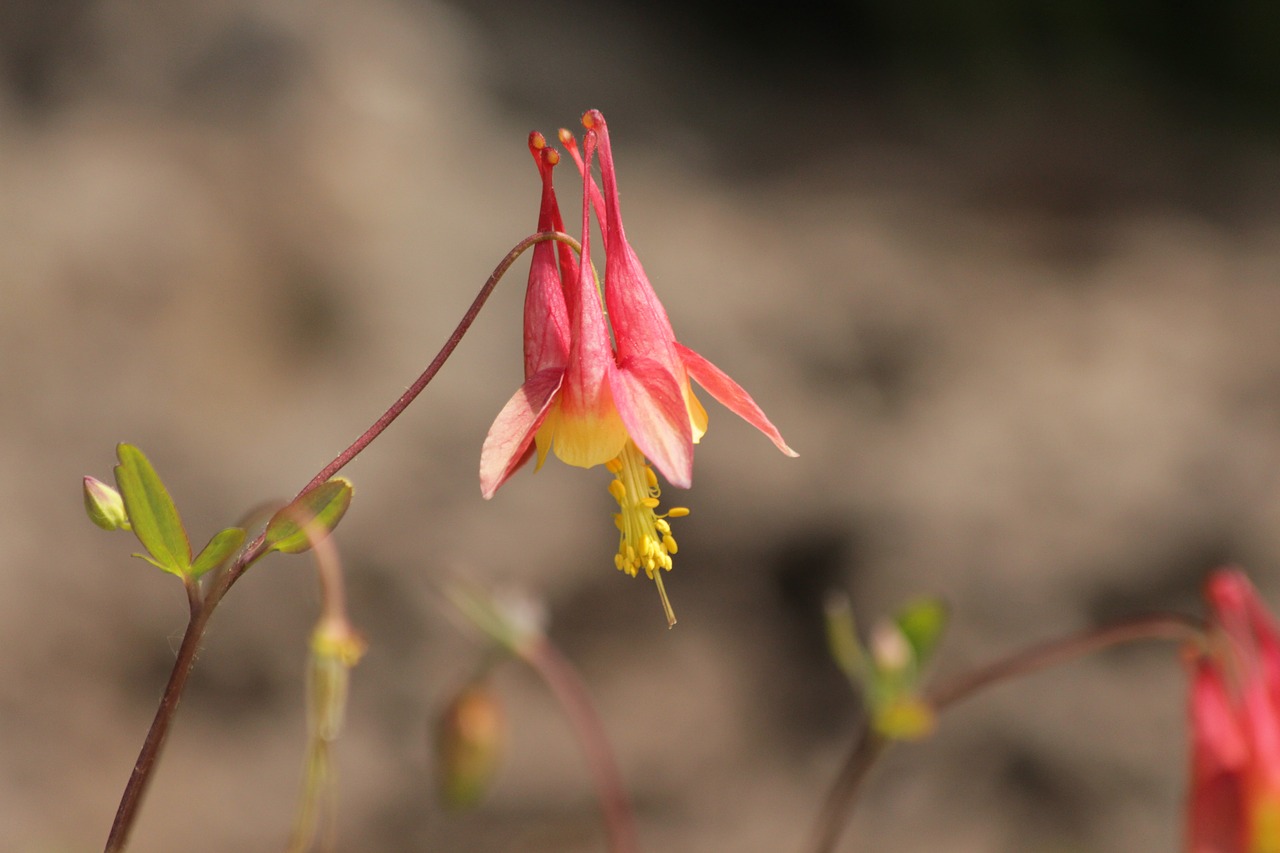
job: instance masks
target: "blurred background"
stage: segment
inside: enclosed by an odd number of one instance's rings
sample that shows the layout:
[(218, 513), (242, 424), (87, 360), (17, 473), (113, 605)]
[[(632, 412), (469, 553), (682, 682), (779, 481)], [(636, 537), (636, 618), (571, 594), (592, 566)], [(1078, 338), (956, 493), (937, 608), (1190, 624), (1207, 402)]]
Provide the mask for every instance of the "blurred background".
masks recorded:
[[(610, 120), (629, 233), (682, 338), (750, 389), (801, 457), (790, 460), (714, 401), (691, 492), (668, 495), (694, 511), (675, 528), (682, 548), (667, 582), (681, 624), (668, 632), (652, 584), (616, 573), (607, 474), (559, 465), (519, 473), (487, 504), (477, 488), (478, 450), (492, 419), (521, 381), (522, 263), (501, 287), (436, 383), (348, 472), (358, 493), (338, 536), (354, 619), (371, 644), (353, 679), (348, 728), (338, 746), (340, 850), (596, 851), (605, 845), (590, 782), (573, 735), (540, 682), (514, 664), (496, 679), (510, 720), (509, 749), (489, 800), (475, 814), (451, 815), (435, 802), (430, 720), (477, 665), (481, 647), (441, 606), (436, 586), (449, 575), (526, 589), (548, 604), (551, 636), (584, 671), (632, 789), (646, 851), (797, 850), (851, 740), (858, 702), (824, 651), (821, 600), (830, 588), (847, 590), (862, 625), (920, 595), (944, 596), (954, 615), (937, 670), (954, 674), (1026, 643), (1139, 610), (1197, 608), (1205, 572), (1234, 560), (1280, 605), (1280, 149), (1280, 7), (1264, 3), (1181, 4), (792, 2), (783, 9), (716, 2), (332, 0), (306, 2), (9, 0), (0, 7), (0, 461), (9, 485), (0, 495), (0, 848), (36, 852), (99, 850), (172, 662), (187, 610), (180, 584), (130, 555), (137, 543), (85, 520), (79, 477), (111, 478), (115, 443), (129, 440), (150, 454), (200, 543), (262, 500), (287, 498), (372, 421), (428, 363), (501, 255), (535, 227), (539, 184), (524, 142), (599, 107)], [(1176, 648), (1129, 647), (993, 690), (949, 713), (932, 741), (895, 750), (877, 769), (842, 849), (1125, 853), (1179, 848), (1185, 780), (1184, 679)], [(254, 568), (219, 609), (133, 840), (135, 851), (280, 850), (295, 807), (305, 739), (302, 671), (318, 600), (310, 560), (275, 556)], [(561, 169), (562, 198), (574, 199), (577, 183)]]

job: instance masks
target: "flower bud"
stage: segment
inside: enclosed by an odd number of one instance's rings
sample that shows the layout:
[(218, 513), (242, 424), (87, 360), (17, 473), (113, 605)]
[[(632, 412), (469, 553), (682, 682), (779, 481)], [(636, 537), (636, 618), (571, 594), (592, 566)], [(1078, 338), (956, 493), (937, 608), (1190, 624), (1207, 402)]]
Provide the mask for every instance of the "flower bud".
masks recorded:
[(437, 747), (440, 797), (449, 808), (463, 809), (476, 805), (487, 792), (500, 759), (505, 739), (505, 717), (498, 699), (484, 682), (474, 682), (461, 690), (439, 718), (437, 733)]
[(877, 670), (883, 675), (891, 677), (900, 677), (915, 664), (913, 649), (905, 635), (897, 624), (886, 620), (875, 625), (870, 640), (871, 654)]
[(85, 476), (83, 482), (84, 504), (90, 520), (96, 525), (105, 530), (130, 530), (130, 525), (123, 499), (118, 491), (105, 483), (91, 476)]
[(365, 642), (345, 621), (324, 619), (317, 627), (312, 637), (308, 676), (308, 716), (310, 729), (315, 737), (330, 742), (336, 740), (344, 722), (350, 670), (358, 661), (365, 649)]

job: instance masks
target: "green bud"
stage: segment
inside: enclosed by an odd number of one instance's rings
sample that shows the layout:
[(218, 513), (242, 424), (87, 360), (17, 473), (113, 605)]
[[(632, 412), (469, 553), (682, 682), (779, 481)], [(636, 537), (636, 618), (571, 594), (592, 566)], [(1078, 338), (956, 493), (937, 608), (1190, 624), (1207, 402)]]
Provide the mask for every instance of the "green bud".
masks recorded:
[(105, 530), (130, 530), (130, 525), (123, 498), (117, 490), (94, 477), (86, 476), (83, 481), (84, 504), (90, 520), (96, 525)]
[(500, 759), (505, 738), (505, 716), (496, 697), (482, 681), (468, 685), (460, 691), (442, 715), (438, 723), (437, 738), (440, 794), (447, 807), (463, 809), (476, 805), (488, 790)]
[(308, 711), (309, 727), (314, 737), (327, 742), (336, 741), (344, 721), (349, 681), (349, 673), (365, 652), (366, 643), (344, 620), (323, 619), (312, 634), (309, 660), (308, 681)]

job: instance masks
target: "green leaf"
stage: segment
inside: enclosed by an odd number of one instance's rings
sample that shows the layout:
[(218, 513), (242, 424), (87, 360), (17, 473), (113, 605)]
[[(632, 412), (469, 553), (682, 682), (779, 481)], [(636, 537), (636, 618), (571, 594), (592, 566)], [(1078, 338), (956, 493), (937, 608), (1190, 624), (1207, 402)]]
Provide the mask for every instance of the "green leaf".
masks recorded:
[(286, 553), (300, 553), (309, 549), (314, 541), (326, 537), (337, 525), (349, 507), (353, 494), (353, 488), (350, 482), (343, 478), (334, 478), (305, 493), (274, 515), (268, 524), (265, 536), (266, 550), (276, 550)]
[(215, 535), (195, 559), (189, 570), (189, 577), (198, 578), (208, 571), (218, 567), (227, 561), (243, 543), (246, 534), (242, 528), (226, 528)]
[(914, 654), (917, 671), (924, 668), (928, 664), (945, 628), (947, 620), (947, 609), (941, 601), (934, 599), (924, 599), (907, 605), (899, 613), (895, 621), (902, 634), (910, 645)]
[(189, 540), (179, 514), (164, 484), (141, 450), (131, 445), (122, 443), (117, 448), (120, 464), (114, 467), (115, 477), (134, 533), (150, 554), (140, 556), (164, 570), (184, 577), (191, 567), (191, 550)]

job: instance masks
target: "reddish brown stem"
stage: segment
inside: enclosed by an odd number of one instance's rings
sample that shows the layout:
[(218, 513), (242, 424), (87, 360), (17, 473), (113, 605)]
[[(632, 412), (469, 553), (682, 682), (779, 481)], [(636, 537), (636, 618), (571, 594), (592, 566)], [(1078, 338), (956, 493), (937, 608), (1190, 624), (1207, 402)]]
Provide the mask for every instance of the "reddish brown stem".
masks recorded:
[[(198, 586), (189, 582), (187, 590), (191, 616), (173, 668), (158, 708), (118, 807), (105, 848), (105, 853), (117, 853), (124, 850), (154, 768), (165, 742), (208, 622), (221, 598), (248, 568), (265, 554), (265, 533), (258, 536), (242, 550), (226, 571), (218, 572), (203, 601), (199, 601)], [(434, 359), (417, 379), (378, 420), (299, 491), (300, 495), (331, 478), (383, 432), (422, 391), (436, 375), (472, 324), (499, 281), (521, 254), (535, 244), (549, 240), (563, 241), (580, 252), (580, 245), (574, 238), (560, 232), (548, 231), (527, 237), (515, 246), (497, 266), (452, 334)]]
[(840, 835), (852, 816), (860, 788), (868, 773), (887, 745), (887, 741), (864, 722), (860, 729), (857, 739), (827, 795), (816, 821), (810, 841), (805, 849), (817, 853), (834, 850)]
[(1203, 633), (1204, 625), (1201, 620), (1179, 614), (1158, 613), (1133, 617), (1099, 628), (1083, 630), (1062, 638), (1043, 642), (946, 681), (926, 693), (924, 699), (936, 712), (940, 712), (990, 686), (1079, 658), (1108, 647), (1141, 640), (1160, 640), (1185, 641), (1194, 639)]
[[(937, 714), (987, 688), (1023, 675), (1028, 675), (1115, 645), (1142, 640), (1191, 640), (1203, 634), (1204, 624), (1200, 620), (1179, 614), (1161, 613), (1129, 618), (1100, 628), (1088, 629), (1037, 644), (951, 679), (926, 692), (922, 698)], [(831, 853), (853, 814), (859, 789), (869, 770), (890, 742), (874, 731), (869, 720), (864, 720), (856, 741), (826, 797), (805, 850), (815, 853)]]
[(595, 782), (612, 853), (636, 853), (638, 846), (634, 816), (622, 777), (602, 725), (593, 707), (586, 687), (575, 669), (547, 639), (541, 638), (521, 651), (521, 655), (547, 684), (562, 707), (581, 743), (592, 776)]
[(181, 698), (187, 680), (192, 670), (212, 607), (207, 606), (194, 609), (185, 632), (172, 670), (154, 718), (123, 794), (113, 822), (105, 848), (105, 853), (116, 853), (125, 849), (137, 812), (147, 788)]
[(452, 353), (473, 322), (501, 278), (522, 253), (535, 244), (549, 240), (565, 242), (580, 253), (581, 247), (575, 239), (561, 232), (548, 231), (532, 235), (519, 242), (498, 265), (436, 357), (418, 378), (384, 414), (346, 449), (320, 471), (298, 494), (302, 493), (327, 481), (353, 459), (388, 427), (421, 392), (434, 377)]

